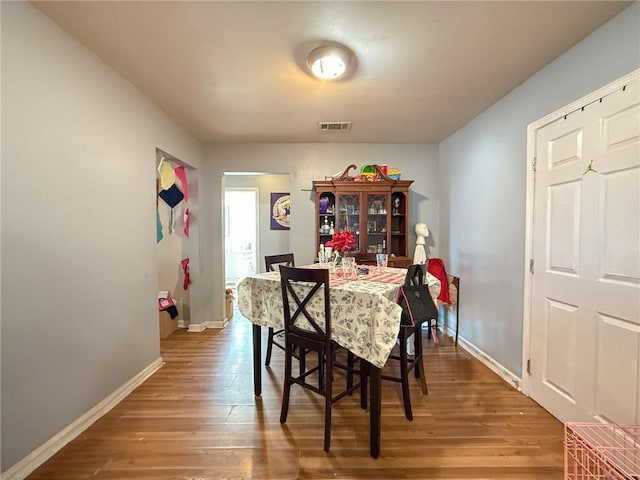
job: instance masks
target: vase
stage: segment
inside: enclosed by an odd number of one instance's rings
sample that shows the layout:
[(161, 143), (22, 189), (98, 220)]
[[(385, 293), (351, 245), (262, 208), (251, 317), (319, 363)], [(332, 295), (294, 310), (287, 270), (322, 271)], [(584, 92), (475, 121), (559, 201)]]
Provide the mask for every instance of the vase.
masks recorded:
[(343, 252), (336, 252), (334, 257), (332, 273), (337, 276), (340, 277), (344, 276), (345, 278), (354, 279), (357, 275), (357, 268), (356, 263), (354, 257), (346, 257)]
[(352, 280), (358, 277), (358, 273), (357, 266), (356, 262), (355, 257), (350, 256), (348, 257), (344, 257), (343, 262), (343, 272), (345, 277)]
[(341, 272), (343, 260), (343, 253), (338, 251), (334, 251), (333, 254), (333, 260), (331, 266), (331, 273), (336, 275), (339, 268)]
[(344, 273), (344, 252), (340, 251), (333, 251), (333, 260), (330, 267), (330, 273), (335, 276), (342, 277)]

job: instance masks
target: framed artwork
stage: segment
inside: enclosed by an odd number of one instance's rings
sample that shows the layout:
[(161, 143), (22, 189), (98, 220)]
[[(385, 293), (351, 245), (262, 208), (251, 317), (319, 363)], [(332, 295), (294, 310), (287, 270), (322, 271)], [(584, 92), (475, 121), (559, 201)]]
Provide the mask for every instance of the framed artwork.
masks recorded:
[(271, 193), (270, 201), (271, 221), (270, 220), (271, 230), (290, 230), (290, 193)]

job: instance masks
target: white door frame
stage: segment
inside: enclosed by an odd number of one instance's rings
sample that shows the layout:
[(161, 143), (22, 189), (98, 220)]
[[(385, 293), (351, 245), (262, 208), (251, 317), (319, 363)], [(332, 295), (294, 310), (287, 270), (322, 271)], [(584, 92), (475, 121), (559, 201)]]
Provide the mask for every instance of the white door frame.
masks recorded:
[[(535, 163), (537, 154), (535, 150), (538, 130), (552, 122), (606, 96), (618, 90), (633, 79), (640, 77), (640, 69), (636, 69), (630, 73), (591, 93), (575, 101), (528, 125), (527, 130), (527, 155), (526, 202), (525, 253), (523, 317), (523, 329), (521, 389), (524, 394), (529, 396), (530, 390), (530, 378), (527, 370), (530, 357), (531, 300), (532, 282), (530, 267), (532, 259), (533, 243), (534, 186)], [(534, 268), (540, 268), (544, 264), (539, 260), (536, 267), (534, 263)]]

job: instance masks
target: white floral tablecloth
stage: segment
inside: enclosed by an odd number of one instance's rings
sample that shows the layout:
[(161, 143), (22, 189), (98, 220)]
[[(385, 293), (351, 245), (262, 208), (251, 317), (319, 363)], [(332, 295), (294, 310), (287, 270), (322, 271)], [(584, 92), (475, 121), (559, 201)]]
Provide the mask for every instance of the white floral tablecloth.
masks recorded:
[[(333, 340), (375, 366), (382, 368), (396, 342), (400, 326), (401, 307), (396, 303), (399, 287), (404, 281), (406, 269), (388, 268), (384, 275), (359, 275), (356, 279), (346, 282), (331, 275), (330, 282), (330, 298)], [(238, 285), (238, 307), (241, 314), (255, 324), (268, 327), (283, 328), (283, 307), (279, 272), (267, 272), (246, 277)], [(434, 277), (427, 273), (427, 280), (432, 297), (436, 299), (440, 289), (440, 282)], [(321, 305), (323, 301), (322, 295), (317, 298), (308, 310), (314, 313), (314, 305)], [(319, 268), (316, 264), (307, 268)]]

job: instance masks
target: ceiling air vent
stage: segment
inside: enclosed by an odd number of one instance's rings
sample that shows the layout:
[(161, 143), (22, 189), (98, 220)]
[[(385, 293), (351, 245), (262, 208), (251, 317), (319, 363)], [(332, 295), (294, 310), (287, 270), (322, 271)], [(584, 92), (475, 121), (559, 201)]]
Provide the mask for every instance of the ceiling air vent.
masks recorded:
[(351, 129), (352, 122), (319, 122), (320, 130), (323, 131), (346, 131)]

